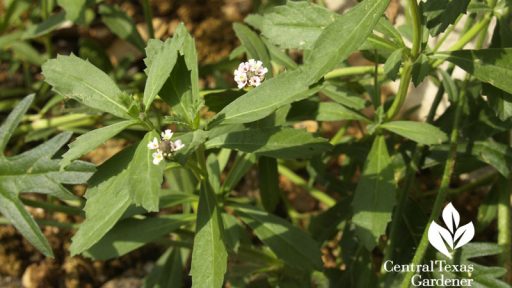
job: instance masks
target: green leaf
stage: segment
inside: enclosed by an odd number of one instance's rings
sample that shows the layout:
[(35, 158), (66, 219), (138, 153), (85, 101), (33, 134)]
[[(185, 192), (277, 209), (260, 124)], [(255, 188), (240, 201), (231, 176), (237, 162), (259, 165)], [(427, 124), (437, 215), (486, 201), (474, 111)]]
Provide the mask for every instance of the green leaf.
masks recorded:
[(432, 69), (433, 69), (431, 65), (428, 57), (424, 54), (420, 54), (416, 60), (413, 64), (412, 71), (412, 81), (414, 85), (416, 87), (423, 82), (424, 78), (428, 76)]
[(438, 70), (441, 75), (443, 86), (448, 95), (449, 100), (453, 103), (457, 101), (458, 97), (458, 88), (454, 80), (451, 76), (450, 74), (443, 70)]
[(264, 118), (283, 106), (306, 98), (314, 94), (320, 90), (320, 85), (309, 87), (309, 82), (305, 81), (302, 68), (280, 74), (270, 79), (265, 80), (261, 85), (254, 89), (239, 97), (222, 109), (209, 124), (209, 128), (221, 124), (235, 124), (252, 122)]
[(465, 13), (469, 3), (470, 3), (470, 0), (428, 0), (424, 2), (420, 2), (421, 10), (426, 19), (426, 26), (432, 36), (436, 36), (445, 31), (447, 27), (455, 22), (459, 15)]
[(290, 266), (302, 270), (320, 270), (322, 266), (320, 247), (310, 236), (290, 223), (282, 219), (257, 209), (247, 206), (234, 206), (235, 211), (245, 223), (251, 227), (258, 238), (264, 243), (281, 259)]
[(132, 202), (143, 207), (150, 212), (155, 212), (159, 210), (159, 196), (163, 179), (163, 175), (164, 165), (154, 165), (152, 155), (153, 152), (147, 146), (150, 141), (154, 138), (159, 139), (160, 135), (153, 131), (146, 133), (145, 137), (138, 143), (132, 159), (131, 160), (128, 169), (128, 185)]
[(93, 150), (97, 147), (127, 128), (138, 123), (138, 120), (129, 120), (125, 121), (122, 121), (108, 126), (93, 130), (82, 135), (76, 138), (75, 141), (68, 145), (70, 149), (65, 153), (63, 154), (62, 159), (60, 163), (61, 167), (65, 167), (71, 163), (71, 161), (77, 159), (81, 156)]
[(38, 66), (42, 65), (46, 59), (46, 56), (42, 54), (38, 51), (31, 45), (25, 41), (16, 41), (9, 45), (9, 47), (14, 53), (15, 58)]
[(339, 104), (332, 102), (321, 102), (318, 106), (318, 110), (316, 116), (316, 120), (321, 121), (330, 121), (353, 120), (357, 120), (365, 122), (370, 122), (370, 120), (363, 115), (355, 111), (349, 109)]
[(225, 213), (221, 214), (223, 220), (224, 230), (224, 238), (226, 246), (229, 250), (234, 252), (238, 252), (239, 246), (240, 246), (241, 238), (247, 230), (240, 224), (238, 219), (232, 215)]
[(438, 128), (434, 126), (427, 123), (418, 122), (410, 121), (390, 121), (379, 126), (385, 129), (421, 144), (425, 145), (440, 144), (448, 140), (448, 138), (446, 134)]
[(192, 287), (222, 287), (227, 267), (227, 253), (223, 238), (224, 229), (223, 223), (215, 197), (215, 195), (207, 182), (201, 183), (200, 197), (198, 209), (197, 219), (192, 258), (191, 269), (190, 273), (192, 277)]
[(35, 94), (32, 94), (27, 96), (21, 101), (17, 104), (5, 120), (0, 127), (0, 152), (1, 150), (0, 158), (4, 156), (3, 152), (5, 149), (8, 142), (16, 128), (21, 121), (24, 115), (28, 110), (34, 99)]
[(263, 156), (258, 159), (258, 171), (259, 187), (261, 202), (266, 211), (273, 213), (281, 197), (281, 193), (279, 187), (279, 176), (277, 168), (277, 160), (273, 158)]
[(404, 49), (398, 49), (393, 52), (386, 61), (384, 65), (384, 74), (391, 80), (396, 80), (402, 61), (402, 57)]
[(62, 7), (64, 9), (65, 13), (66, 19), (78, 24), (82, 24), (85, 23), (85, 14), (87, 6), (87, 0), (57, 0), (58, 5)]
[(245, 48), (247, 52), (249, 58), (260, 60), (264, 63), (262, 64), (269, 69), (269, 74), (268, 76), (272, 77), (272, 72), (269, 52), (266, 48), (264, 42), (260, 39), (256, 33), (246, 26), (240, 23), (234, 23), (233, 28), (237, 37), (239, 38), (241, 43)]
[(21, 154), (6, 158), (4, 154), (4, 150), (13, 132), (32, 103), (34, 96), (30, 95), (21, 100), (11, 112), (0, 128), (0, 211), (20, 232), (31, 243), (46, 256), (53, 257), (51, 249), (47, 241), (42, 234), (34, 220), (25, 208), (19, 198), (19, 194), (25, 192), (50, 194), (65, 200), (73, 200), (77, 198), (62, 185), (64, 184), (84, 184), (94, 171), (94, 167), (83, 162), (74, 162), (63, 171), (59, 171), (59, 160), (51, 158), (71, 137), (71, 133), (62, 133), (34, 148)]
[(286, 159), (307, 158), (319, 153), (330, 150), (331, 146), (326, 139), (314, 136), (304, 130), (299, 130), (291, 128), (265, 128), (261, 129), (251, 129), (233, 132), (221, 135), (206, 142), (207, 149), (216, 148), (228, 148), (270, 157)]
[(349, 10), (350, 11), (338, 18), (332, 23), (327, 26), (314, 44), (311, 52), (305, 61), (304, 69), (309, 75), (308, 81), (315, 81), (337, 66), (341, 61), (345, 59), (355, 50), (361, 46), (368, 37), (388, 6), (389, 0), (365, 0)]
[(184, 269), (180, 249), (171, 247), (158, 259), (155, 266), (152, 270), (150, 274), (145, 279), (143, 287), (148, 288), (156, 288), (179, 287), (183, 287), (182, 282), (182, 275)]
[(512, 77), (512, 48), (489, 48), (491, 49), (473, 50), (461, 50), (450, 52), (440, 52), (431, 56), (434, 58), (444, 59), (453, 63), (474, 76), (479, 80), (490, 84), (507, 92), (512, 94), (512, 83), (510, 80)]
[(512, 167), (512, 149), (507, 145), (495, 142), (492, 138), (485, 141), (475, 141), (472, 146), (471, 154), (480, 160), (494, 167), (500, 173), (505, 177), (508, 177), (510, 174), (510, 167)]
[(91, 257), (97, 260), (106, 260), (122, 256), (153, 241), (158, 239), (195, 220), (195, 216), (191, 214), (183, 214), (181, 215), (172, 215), (141, 219), (129, 218), (121, 221), (114, 226), (100, 241), (95, 244), (84, 253), (85, 256)]
[(52, 250), (47, 240), (32, 217), (25, 208), (23, 203), (13, 194), (3, 190), (0, 185), (0, 213), (10, 221), (14, 226), (35, 248), (48, 257), (55, 257)]
[(327, 96), (334, 101), (340, 104), (353, 109), (358, 110), (365, 108), (366, 101), (360, 97), (355, 95), (350, 95), (349, 92), (340, 89), (333, 85), (326, 85), (322, 88), (321, 92)]
[(201, 104), (201, 100), (199, 96), (198, 71), (198, 66), (197, 53), (194, 40), (182, 23), (177, 28), (174, 34), (174, 38), (183, 38), (183, 44), (180, 49), (177, 61), (171, 73), (170, 77), (163, 86), (159, 94), (162, 99), (172, 107), (172, 112), (179, 115), (183, 119), (190, 125), (197, 121), (196, 116)]
[(145, 46), (144, 41), (141, 36), (138, 32), (136, 28), (135, 24), (132, 18), (128, 16), (125, 12), (115, 5), (102, 4), (99, 8), (99, 12), (102, 18), (102, 20), (111, 31), (122, 39), (123, 39), (131, 43), (140, 50), (143, 51)]
[(64, 11), (63, 11), (56, 14), (49, 16), (47, 19), (40, 23), (31, 25), (26, 28), (22, 36), (22, 39), (25, 40), (36, 38), (47, 34), (57, 29), (63, 25), (66, 19), (65, 17), (66, 15)]
[(69, 97), (78, 101), (85, 105), (98, 110), (109, 113), (121, 118), (132, 119), (125, 104), (127, 96), (120, 90), (109, 76), (87, 61), (81, 59), (72, 54), (69, 56), (58, 55), (56, 59), (48, 60), (42, 67), (42, 71), (46, 82), (50, 84), (56, 92), (64, 96)]
[(290, 1), (285, 5), (275, 6), (263, 15), (261, 26), (261, 32), (266, 37), (274, 44), (282, 48), (288, 48), (311, 49), (316, 40), (325, 28), (334, 21), (334, 13), (318, 5), (315, 5), (308, 2), (294, 2)]
[(379, 237), (385, 234), (387, 225), (391, 218), (392, 211), (396, 201), (396, 188), (392, 163), (386, 145), (384, 137), (380, 135), (375, 138), (364, 167), (363, 173), (359, 180), (355, 193), (353, 204), (354, 215), (352, 221), (356, 226), (356, 233), (361, 240), (364, 246), (370, 251), (377, 245)]
[(256, 161), (254, 154), (250, 153), (237, 153), (237, 156), (230, 171), (229, 171), (223, 184), (222, 191), (227, 191), (229, 192), (235, 188), (240, 181), (247, 173), (255, 163)]
[(81, 223), (77, 232), (72, 239), (70, 250), (71, 254), (74, 255), (81, 253), (91, 247), (101, 239), (121, 218), (131, 204), (129, 179), (131, 176), (128, 172), (127, 167), (133, 157), (136, 146), (132, 146), (118, 153), (99, 166), (97, 171), (89, 182), (88, 190), (85, 195), (87, 199), (84, 209), (86, 217), (84, 221)]
[(174, 37), (168, 39), (162, 43), (158, 40), (149, 41), (146, 52), (147, 56), (145, 62), (147, 67), (146, 72), (148, 76), (145, 87), (143, 101), (146, 111), (149, 109), (151, 104), (170, 76), (177, 61), (178, 57), (178, 52), (181, 48), (183, 44), (184, 38), (179, 35), (175, 35)]

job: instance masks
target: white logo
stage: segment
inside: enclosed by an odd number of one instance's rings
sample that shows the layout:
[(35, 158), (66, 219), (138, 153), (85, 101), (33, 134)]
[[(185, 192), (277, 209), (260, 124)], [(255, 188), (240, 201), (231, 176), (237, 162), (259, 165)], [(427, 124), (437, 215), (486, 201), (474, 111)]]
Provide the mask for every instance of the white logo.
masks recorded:
[(444, 255), (451, 259), (453, 250), (460, 248), (472, 240), (475, 233), (474, 227), (472, 222), (460, 227), (459, 228), (460, 216), (458, 212), (450, 202), (443, 210), (442, 215), (443, 220), (447, 229), (439, 225), (433, 220), (430, 226), (428, 233), (428, 239), (431, 245)]

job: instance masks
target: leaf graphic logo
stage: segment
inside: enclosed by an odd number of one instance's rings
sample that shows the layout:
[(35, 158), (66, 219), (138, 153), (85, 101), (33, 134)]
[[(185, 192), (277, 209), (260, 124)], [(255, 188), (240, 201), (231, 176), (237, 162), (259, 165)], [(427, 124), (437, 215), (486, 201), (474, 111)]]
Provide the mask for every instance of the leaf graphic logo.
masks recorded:
[(442, 215), (443, 220), (447, 229), (439, 225), (433, 220), (428, 231), (428, 237), (430, 244), (440, 252), (451, 259), (453, 250), (460, 248), (472, 240), (474, 236), (475, 232), (474, 226), (472, 222), (460, 227), (459, 228), (460, 216), (458, 212), (450, 202), (443, 210)]

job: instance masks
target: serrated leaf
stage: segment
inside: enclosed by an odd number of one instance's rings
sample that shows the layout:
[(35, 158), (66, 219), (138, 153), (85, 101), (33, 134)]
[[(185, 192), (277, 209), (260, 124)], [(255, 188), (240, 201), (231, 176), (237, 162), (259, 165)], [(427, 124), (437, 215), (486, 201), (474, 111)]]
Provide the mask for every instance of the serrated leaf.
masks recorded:
[(34, 99), (34, 94), (31, 94), (22, 99), (14, 108), (5, 120), (0, 127), (0, 153), (0, 158), (4, 156), (3, 152), (5, 149), (8, 142), (16, 128), (21, 121), (24, 115), (28, 110)]
[(425, 78), (426, 77), (427, 77), (432, 69), (429, 59), (425, 54), (420, 54), (416, 60), (413, 64), (412, 69), (412, 81), (415, 87), (422, 83)]
[(74, 160), (87, 153), (93, 150), (104, 142), (118, 134), (122, 131), (130, 126), (134, 125), (139, 122), (136, 120), (128, 120), (126, 121), (122, 121), (108, 126), (93, 130), (82, 135), (76, 138), (75, 141), (68, 145), (70, 149), (65, 153), (63, 154), (62, 159), (60, 163), (61, 167), (65, 167), (70, 164), (72, 160)]
[(449, 25), (454, 23), (459, 16), (460, 15), (466, 12), (470, 0), (428, 0), (424, 2), (420, 2), (421, 10), (426, 19), (425, 23), (429, 31), (432, 36), (436, 36), (445, 31)]
[(391, 80), (396, 80), (402, 61), (402, 59), (403, 49), (398, 49), (391, 54), (386, 61), (384, 65), (384, 74)]
[(384, 129), (385, 129), (421, 144), (425, 145), (440, 144), (448, 140), (448, 138), (446, 134), (438, 128), (434, 126), (427, 123), (410, 121), (390, 121), (379, 126)]
[(109, 113), (121, 118), (131, 119), (126, 106), (126, 97), (109, 76), (89, 62), (72, 54), (68, 56), (58, 55), (56, 59), (48, 60), (42, 67), (42, 73), (45, 77), (45, 81), (51, 85), (56, 92), (62, 95), (76, 100), (85, 105), (98, 110)]
[(276, 45), (282, 48), (293, 48), (308, 49), (312, 48), (314, 43), (322, 32), (322, 30), (334, 21), (334, 14), (330, 11), (318, 5), (314, 5), (307, 2), (294, 2), (290, 1), (286, 5), (276, 6), (264, 14), (261, 23), (261, 30), (263, 35)]
[(160, 135), (153, 131), (146, 133), (145, 137), (138, 143), (132, 159), (131, 160), (128, 167), (128, 182), (130, 194), (133, 203), (140, 205), (148, 211), (153, 212), (158, 211), (159, 207), (159, 196), (163, 179), (163, 175), (164, 165), (157, 165), (153, 164), (152, 152), (147, 146), (154, 137), (158, 139)]
[(131, 18), (122, 10), (118, 6), (105, 4), (101, 4), (99, 8), (99, 12), (102, 20), (111, 31), (122, 39), (123, 39), (131, 43), (140, 50), (143, 51), (145, 46), (144, 41), (138, 31), (132, 18)]
[(245, 223), (251, 227), (258, 238), (270, 248), (279, 258), (292, 267), (302, 270), (320, 270), (322, 266), (320, 247), (310, 236), (290, 223), (282, 219), (257, 209), (247, 206), (234, 206), (235, 211)]
[(195, 215), (189, 214), (183, 214), (181, 215), (173, 215), (161, 216), (154, 218), (137, 219), (133, 218), (129, 218), (121, 221), (114, 226), (100, 241), (95, 244), (84, 253), (85, 256), (91, 257), (97, 260), (106, 260), (122, 256), (142, 246), (160, 238), (189, 223), (195, 219)]
[(206, 142), (206, 148), (228, 148), (270, 157), (286, 159), (307, 158), (313, 155), (330, 150), (331, 146), (326, 139), (314, 136), (304, 130), (300, 130), (291, 128), (265, 128), (261, 129), (251, 129), (224, 134)]
[(130, 176), (127, 168), (129, 163), (133, 157), (136, 147), (132, 146), (118, 153), (99, 166), (98, 170), (89, 182), (89, 186), (85, 196), (87, 200), (84, 208), (86, 219), (81, 223), (77, 232), (72, 239), (70, 250), (71, 254), (74, 255), (81, 253), (91, 247), (101, 239), (118, 221), (132, 203), (129, 188), (129, 180)]
[(472, 75), (479, 80), (490, 84), (509, 93), (512, 93), (512, 83), (510, 80), (512, 77), (512, 48), (488, 48), (490, 49), (472, 50), (460, 50), (449, 52), (440, 52), (432, 56), (433, 58), (444, 59), (453, 63)]
[(22, 202), (14, 194), (4, 191), (0, 186), (0, 213), (9, 220), (9, 221), (35, 248), (48, 257), (54, 257), (54, 255), (51, 247), (35, 221), (25, 208)]
[(70, 133), (61, 133), (42, 144), (21, 154), (5, 158), (4, 150), (12, 134), (35, 97), (31, 95), (24, 98), (11, 112), (0, 128), (0, 211), (19, 231), (24, 237), (46, 256), (53, 257), (51, 248), (32, 217), (25, 209), (18, 195), (25, 192), (49, 194), (64, 200), (77, 199), (74, 195), (63, 186), (63, 184), (84, 184), (94, 171), (94, 167), (83, 162), (75, 162), (63, 171), (59, 171), (58, 160), (51, 157), (68, 141), (71, 135)]
[(178, 58), (178, 53), (183, 44), (184, 38), (176, 34), (174, 37), (168, 39), (160, 45), (158, 41), (152, 41), (151, 47), (148, 44), (151, 54), (147, 51), (147, 60), (145, 61), (147, 66), (146, 72), (148, 76), (144, 90), (143, 102), (146, 111), (149, 109), (151, 104), (170, 76)]
[(223, 223), (215, 197), (215, 196), (208, 183), (204, 182), (201, 185), (196, 227), (196, 233), (194, 238), (194, 242), (190, 275), (192, 276), (192, 287), (222, 287), (227, 267), (227, 253), (223, 237), (224, 230)]
[(387, 225), (391, 218), (391, 214), (396, 201), (396, 186), (394, 176), (394, 172), (390, 156), (389, 156), (384, 137), (381, 135), (376, 137), (367, 158), (363, 172), (356, 189), (353, 204), (354, 215), (352, 221), (356, 226), (356, 233), (366, 248), (370, 251), (377, 245), (379, 237), (385, 234)]
[[(282, 73), (270, 79), (265, 80), (261, 85), (254, 89), (239, 97), (222, 109), (209, 124), (209, 128), (221, 124), (236, 124), (253, 122), (264, 118), (283, 106), (306, 98), (314, 94), (319, 91), (320, 86), (309, 87), (309, 82), (305, 80), (305, 76), (301, 68), (291, 71)], [(279, 97), (274, 96), (279, 94)]]
[(305, 61), (304, 68), (307, 72), (309, 76), (307, 82), (312, 81), (316, 81), (339, 64), (343, 60), (347, 58), (352, 52), (361, 46), (371, 33), (374, 27), (378, 22), (389, 4), (389, 0), (365, 0), (355, 6), (346, 13), (327, 26), (315, 42), (311, 52)]

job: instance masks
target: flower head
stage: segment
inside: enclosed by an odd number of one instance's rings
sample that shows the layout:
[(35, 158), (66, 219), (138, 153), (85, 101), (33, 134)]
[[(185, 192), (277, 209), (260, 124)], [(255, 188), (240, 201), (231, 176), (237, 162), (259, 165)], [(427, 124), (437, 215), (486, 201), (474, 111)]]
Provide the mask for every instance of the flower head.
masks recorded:
[(161, 133), (161, 136), (163, 140), (167, 140), (167, 141), (171, 139), (173, 135), (173, 134), (172, 130), (168, 129), (165, 130), (165, 131)]
[(175, 152), (181, 149), (185, 146), (181, 140), (171, 141), (173, 134), (172, 130), (168, 129), (161, 133), (161, 142), (155, 136), (147, 145), (148, 149), (157, 151), (152, 154), (153, 160), (153, 164), (157, 165), (163, 160), (168, 157), (173, 156)]
[(159, 165), (159, 164), (164, 158), (163, 154), (161, 150), (157, 150), (157, 152), (155, 152), (152, 154), (153, 160), (153, 164), (155, 165)]
[(152, 140), (152, 141), (149, 142), (147, 146), (150, 150), (153, 150), (158, 149), (159, 145), (158, 141), (156, 137), (155, 136)]
[(264, 67), (262, 61), (253, 59), (250, 59), (246, 62), (242, 62), (234, 72), (234, 80), (237, 82), (239, 90), (247, 86), (258, 87), (265, 78), (265, 75), (268, 71), (268, 69)]

